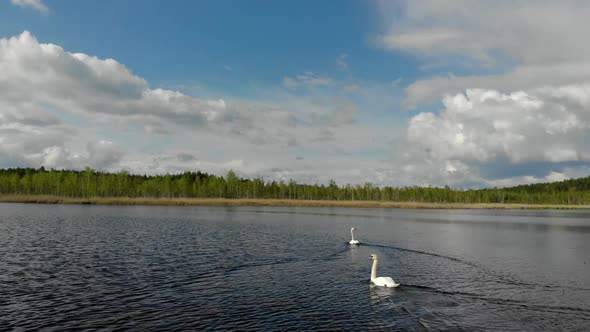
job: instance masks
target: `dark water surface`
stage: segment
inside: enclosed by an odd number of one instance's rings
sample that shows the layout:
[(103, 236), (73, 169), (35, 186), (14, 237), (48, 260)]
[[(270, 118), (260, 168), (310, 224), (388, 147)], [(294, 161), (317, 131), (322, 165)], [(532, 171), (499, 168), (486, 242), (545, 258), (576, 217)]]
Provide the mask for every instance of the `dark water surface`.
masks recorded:
[[(507, 331), (590, 331), (590, 211), (522, 211), (235, 207), (137, 207), (0, 204), (0, 330), (47, 330), (90, 329), (153, 331), (178, 330), (293, 330)], [(395, 290), (369, 286), (371, 252), (380, 256), (379, 275), (392, 277), (402, 285)], [(364, 244), (352, 249), (348, 244), (350, 226), (358, 227), (357, 237)]]

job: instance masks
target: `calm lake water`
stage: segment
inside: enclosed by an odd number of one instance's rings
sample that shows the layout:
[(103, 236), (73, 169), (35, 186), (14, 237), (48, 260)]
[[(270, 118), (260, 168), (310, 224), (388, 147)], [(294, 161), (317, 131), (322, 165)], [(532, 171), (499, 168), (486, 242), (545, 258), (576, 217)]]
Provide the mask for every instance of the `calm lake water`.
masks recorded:
[[(507, 331), (590, 331), (590, 211), (523, 211), (238, 207), (140, 207), (0, 204), (0, 328), (20, 330), (109, 329), (152, 331), (179, 330), (294, 330)], [(379, 275), (392, 277), (402, 285), (396, 289), (372, 288), (369, 283), (371, 263), (367, 258), (372, 252), (379, 255)], [(356, 226), (360, 247), (349, 247), (351, 226)]]

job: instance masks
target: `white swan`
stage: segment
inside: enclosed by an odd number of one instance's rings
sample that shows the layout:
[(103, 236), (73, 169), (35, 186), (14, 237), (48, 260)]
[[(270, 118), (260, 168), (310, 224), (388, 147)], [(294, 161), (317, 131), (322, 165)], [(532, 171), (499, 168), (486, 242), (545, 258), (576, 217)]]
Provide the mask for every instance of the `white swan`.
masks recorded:
[(397, 287), (400, 285), (394, 281), (391, 277), (377, 277), (377, 265), (378, 259), (376, 254), (370, 254), (369, 259), (373, 260), (372, 268), (371, 273), (371, 282), (377, 286), (386, 287)]
[(351, 230), (351, 234), (352, 240), (350, 241), (349, 242), (350, 245), (358, 245), (361, 243), (357, 240), (355, 240), (354, 236), (354, 232), (356, 229), (356, 227), (352, 227)]

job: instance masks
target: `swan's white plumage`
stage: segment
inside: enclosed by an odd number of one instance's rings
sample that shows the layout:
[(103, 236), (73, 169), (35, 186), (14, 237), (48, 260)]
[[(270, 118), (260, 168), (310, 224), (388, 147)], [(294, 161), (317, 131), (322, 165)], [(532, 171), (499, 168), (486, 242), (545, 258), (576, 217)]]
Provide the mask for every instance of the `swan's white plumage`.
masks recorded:
[(352, 245), (359, 245), (360, 243), (360, 241), (356, 240), (354, 237), (354, 232), (356, 229), (356, 227), (352, 227), (351, 230), (351, 236), (352, 238), (350, 242), (349, 240), (349, 244)]
[(396, 287), (400, 285), (394, 281), (391, 277), (378, 277), (376, 278), (371, 280), (376, 286), (387, 287)]
[(377, 271), (378, 259), (376, 254), (372, 254), (369, 258), (373, 260), (372, 268), (371, 273), (371, 282), (377, 286), (386, 287), (398, 287), (400, 283), (396, 283), (391, 277), (377, 277)]

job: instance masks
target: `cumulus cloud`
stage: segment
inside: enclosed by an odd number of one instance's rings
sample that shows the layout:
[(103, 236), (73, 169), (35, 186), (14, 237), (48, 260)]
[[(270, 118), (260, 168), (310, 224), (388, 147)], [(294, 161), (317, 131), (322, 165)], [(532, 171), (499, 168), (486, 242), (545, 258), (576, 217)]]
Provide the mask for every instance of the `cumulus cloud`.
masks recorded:
[[(390, 31), (380, 38), (385, 47), (422, 53), (426, 55), (446, 53), (472, 57), (483, 62), (494, 61), (504, 57), (531, 64), (548, 64), (567, 61), (588, 60), (590, 52), (590, 45), (580, 42), (584, 37), (588, 27), (587, 17), (590, 12), (590, 5), (587, 1), (574, 0), (558, 1), (521, 1), (517, 2), (505, 0), (491, 2), (483, 0), (462, 0), (443, 3), (435, 0), (420, 0), (416, 1), (404, 1), (402, 17), (391, 21)], [(386, 10), (391, 10), (392, 3), (384, 1), (380, 5)]]
[(121, 167), (142, 174), (159, 174), (201, 171), (219, 175), (225, 175), (229, 170), (233, 170), (240, 176), (250, 176), (253, 174), (243, 172), (244, 168), (247, 168), (247, 163), (242, 159), (216, 160), (207, 161), (203, 160), (199, 160), (190, 154), (181, 152), (179, 153), (154, 153), (144, 154), (132, 153), (125, 158), (120, 163)]
[(295, 77), (291, 77), (287, 76), (283, 78), (283, 86), (289, 89), (293, 89), (302, 86), (312, 87), (315, 86), (327, 86), (333, 83), (331, 78), (321, 76), (310, 71), (308, 71)]
[(0, 167), (28, 166), (40, 166), (45, 160), (45, 155), (48, 155), (49, 161), (58, 160), (57, 151), (51, 151), (51, 148), (63, 148), (70, 135), (76, 135), (76, 129), (60, 124), (59, 121), (50, 115), (43, 113), (36, 116), (34, 108), (23, 108), (23, 112), (20, 116), (11, 105), (0, 99)]
[(475, 75), (465, 76), (459, 76), (451, 75), (434, 77), (417, 81), (409, 85), (405, 90), (406, 94), (404, 105), (408, 108), (415, 108), (421, 105), (433, 103), (446, 94), (455, 94), (471, 88), (499, 90), (505, 92), (536, 89), (544, 87), (555, 87), (587, 83), (590, 76), (590, 61), (583, 63), (563, 63), (545, 66), (527, 65), (521, 65), (506, 73), (501, 74), (480, 76)]
[(35, 9), (45, 15), (49, 13), (49, 10), (47, 6), (43, 4), (41, 0), (11, 0), (11, 3), (18, 6), (23, 7), (30, 7)]
[[(500, 74), (459, 77), (437, 77), (418, 81), (408, 87), (406, 105), (411, 108), (434, 101), (447, 93), (456, 93), (471, 88), (498, 89), (506, 92), (531, 89), (546, 85), (557, 86), (587, 82), (590, 71), (590, 44), (581, 42), (590, 27), (586, 18), (590, 15), (590, 3), (576, 0), (558, 1), (502, 1), (464, 0), (443, 3), (435, 0), (403, 1), (402, 11), (395, 3), (385, 1), (379, 2), (381, 12), (391, 13), (383, 35), (378, 38), (381, 45), (391, 49), (420, 55), (428, 59), (438, 59), (445, 56), (461, 59), (473, 59), (483, 67), (504, 68), (508, 65), (513, 68)], [(401, 14), (395, 17), (394, 12)]]
[(0, 96), (3, 101), (16, 105), (26, 103), (33, 103), (39, 107), (43, 105), (73, 113), (91, 113), (115, 117), (132, 119), (152, 126), (159, 121), (179, 125), (192, 127), (216, 123), (228, 118), (227, 113), (234, 112), (224, 100), (205, 100), (194, 98), (176, 91), (156, 88), (152, 90), (145, 80), (133, 74), (123, 65), (112, 59), (101, 59), (81, 53), (69, 53), (57, 45), (40, 43), (28, 32), (24, 32), (19, 36), (7, 39), (0, 39), (0, 70), (3, 74), (0, 78)]
[(178, 153), (177, 155), (177, 159), (182, 162), (185, 162), (195, 160), (195, 157), (193, 155), (186, 153)]
[(43, 149), (41, 153), (31, 155), (32, 159), (34, 165), (40, 165), (47, 168), (66, 169), (81, 169), (88, 166), (101, 170), (109, 170), (112, 166), (116, 166), (121, 159), (123, 154), (119, 146), (112, 142), (103, 140), (95, 142), (94, 141), (88, 142), (85, 154), (81, 155), (64, 146), (51, 146)]
[(358, 110), (354, 104), (350, 100), (344, 99), (336, 99), (332, 104), (329, 111), (322, 109), (316, 112), (310, 113), (310, 121), (316, 125), (325, 126), (327, 125), (335, 127), (347, 124), (353, 123), (357, 114), (358, 114)]
[(6, 127), (11, 126), (37, 126), (42, 127), (60, 124), (60, 120), (57, 116), (45, 111), (40, 107), (28, 101), (24, 101), (21, 103), (16, 105), (0, 99), (0, 106), (2, 107), (2, 111), (0, 111), (0, 126)]
[(62, 118), (67, 114), (95, 117), (108, 116), (115, 118), (126, 118), (130, 121), (158, 127), (165, 123), (174, 123), (180, 125), (197, 125), (215, 120), (226, 107), (222, 100), (197, 100), (173, 91), (149, 88), (145, 80), (132, 74), (127, 68), (112, 59), (103, 60), (81, 53), (68, 53), (57, 45), (40, 43), (27, 31), (16, 37), (0, 40), (0, 127), (0, 134), (2, 155), (7, 157), (2, 164), (16, 164), (65, 168), (72, 167), (83, 167), (86, 163), (98, 168), (107, 167), (120, 159), (121, 153), (112, 143), (105, 141), (93, 142), (93, 138), (82, 138), (88, 142), (87, 153), (71, 151), (84, 151), (83, 146), (71, 148), (81, 141), (77, 128), (79, 121), (67, 116), (75, 125), (64, 124)]
[[(28, 115), (30, 121), (50, 122), (59, 120), (50, 111), (57, 111), (86, 116), (97, 116), (123, 120), (143, 126), (146, 133), (166, 134), (171, 131), (170, 126), (179, 126), (209, 130), (215, 133), (234, 134), (260, 142), (260, 135), (253, 134), (257, 129), (264, 130), (271, 121), (274, 126), (289, 127), (292, 120), (287, 111), (271, 107), (256, 107), (245, 104), (231, 104), (222, 99), (198, 99), (176, 91), (150, 87), (144, 79), (135, 75), (123, 65), (112, 59), (101, 59), (81, 53), (71, 53), (56, 45), (39, 43), (30, 33), (25, 31), (19, 36), (0, 40), (0, 91), (0, 102), (7, 107), (2, 110), (4, 119), (20, 117), (23, 122)], [(307, 76), (301, 80), (312, 84), (320, 84), (321, 78)], [(272, 132), (267, 130), (265, 141), (273, 141)], [(29, 115), (34, 114), (34, 120)], [(279, 133), (281, 137), (286, 135)]]
[(541, 183), (562, 181), (571, 177), (563, 173), (557, 172), (551, 172), (547, 175), (542, 177), (528, 176), (513, 177), (496, 180), (490, 180), (485, 183), (491, 187), (507, 187), (524, 184), (528, 184)]
[[(176, 126), (207, 131), (215, 135), (231, 135), (257, 143), (288, 144), (294, 141), (294, 135), (284, 129), (291, 126), (292, 118), (288, 111), (269, 107), (254, 107), (250, 105), (230, 104), (222, 99), (197, 99), (176, 91), (149, 87), (147, 82), (113, 59), (101, 59), (81, 53), (71, 53), (56, 45), (40, 43), (27, 31), (15, 37), (0, 39), (0, 135), (0, 153), (3, 158), (2, 165), (46, 166), (59, 168), (92, 166), (98, 168), (110, 167), (121, 159), (123, 153), (115, 143), (89, 137), (80, 137), (77, 128), (85, 121), (90, 121), (89, 125), (97, 131), (105, 131), (96, 124), (107, 125), (124, 121), (130, 126), (138, 125), (147, 133), (170, 134)], [(73, 123), (65, 125), (64, 118)], [(80, 142), (89, 142), (85, 148)]]
[(451, 73), (418, 80), (406, 86), (404, 106), (411, 109), (442, 101), (443, 108), (435, 112), (421, 112), (409, 119), (406, 137), (394, 150), (402, 159), (394, 161), (406, 178), (431, 184), (452, 184), (466, 186), (498, 186), (558, 180), (572, 176), (588, 175), (582, 171), (590, 160), (589, 127), (590, 45), (580, 42), (590, 27), (586, 18), (590, 13), (590, 3), (583, 1), (504, 1), (462, 0), (450, 2), (419, 0), (395, 2), (383, 1), (376, 2), (383, 17), (383, 34), (376, 39), (380, 45), (393, 51), (409, 53), (423, 60), (426, 68), (433, 63), (451, 68), (461, 68), (487, 73), (458, 76)]
[[(330, 97), (312, 101), (304, 98), (289, 98), (271, 102), (231, 101), (223, 98), (200, 99), (174, 90), (150, 87), (148, 82), (114, 59), (100, 59), (89, 54), (68, 52), (58, 45), (41, 43), (30, 33), (25, 31), (18, 36), (0, 39), (0, 151), (0, 167), (25, 166), (57, 168), (81, 168), (88, 166), (99, 169), (116, 170), (123, 168), (136, 172), (169, 172), (189, 170), (224, 171), (231, 168), (249, 175), (268, 174), (260, 170), (271, 169), (278, 155), (286, 154), (288, 149), (304, 145), (316, 149), (335, 149), (338, 145), (357, 146), (364, 139), (347, 140), (349, 129), (335, 130), (354, 124), (358, 112), (356, 105), (348, 100)], [(330, 79), (308, 72), (294, 78), (295, 83), (302, 86), (324, 86), (332, 83)], [(147, 157), (152, 153), (163, 156), (178, 147), (182, 150), (171, 155), (171, 159)], [(312, 170), (293, 170), (297, 180), (308, 179), (303, 174)], [(284, 169), (293, 161), (291, 156), (280, 168)], [(318, 133), (324, 133), (321, 144), (316, 140)], [(194, 155), (206, 155), (208, 160), (197, 159)]]
[(328, 85), (333, 81), (329, 78), (320, 76), (312, 72), (309, 72), (309, 71), (297, 76), (298, 81), (308, 85)]
[(87, 164), (91, 165), (96, 168), (101, 169), (105, 169), (115, 164), (120, 161), (123, 155), (123, 152), (118, 145), (110, 141), (102, 140), (97, 142), (89, 142), (87, 145), (88, 157)]
[(108, 141), (88, 142), (86, 151), (80, 154), (71, 150), (66, 144), (68, 140), (67, 135), (61, 135), (55, 131), (48, 131), (35, 133), (28, 135), (13, 134), (9, 136), (5, 136), (0, 130), (0, 156), (3, 157), (0, 163), (0, 167), (38, 167), (43, 166), (47, 168), (66, 169), (81, 169), (87, 166), (99, 169), (108, 169), (116, 164), (120, 161), (123, 154), (117, 145)]
[(334, 134), (331, 130), (327, 129), (322, 129), (318, 131), (317, 135), (313, 138), (312, 137), (312, 141), (317, 142), (327, 141), (335, 139), (334, 138)]
[[(540, 76), (544, 64), (523, 65), (506, 74), (490, 77), (444, 77), (435, 92), (426, 92), (415, 99), (417, 103), (436, 95), (444, 95), (442, 111), (418, 113), (409, 120), (404, 135), (398, 133), (402, 123), (384, 124), (359, 124), (360, 111), (356, 102), (358, 98), (370, 99), (377, 108), (391, 92), (391, 83), (379, 90), (377, 86), (362, 82), (362, 93), (351, 100), (337, 97), (339, 92), (357, 92), (360, 88), (356, 84), (337, 82), (311, 72), (283, 79), (283, 85), (289, 88), (320, 87), (324, 89), (306, 89), (309, 98), (296, 98), (297, 93), (278, 88), (289, 97), (269, 102), (238, 101), (225, 98), (200, 99), (174, 90), (150, 87), (149, 83), (114, 59), (101, 59), (85, 54), (68, 52), (56, 45), (39, 43), (29, 32), (0, 40), (0, 166), (42, 166), (60, 168), (82, 168), (87, 165), (100, 169), (115, 170), (125, 168), (134, 172), (150, 174), (198, 170), (222, 174), (232, 169), (244, 176), (263, 176), (267, 179), (325, 183), (331, 179), (344, 183), (362, 183), (367, 181), (382, 185), (497, 185), (566, 178), (582, 172), (579, 164), (589, 162), (590, 85), (585, 81), (577, 82), (577, 70), (568, 63), (559, 63), (560, 80), (551, 81), (552, 69)], [(533, 173), (516, 174), (510, 171), (492, 175), (486, 173), (500, 159), (509, 164), (545, 163), (552, 166)], [(392, 156), (387, 154), (391, 141), (403, 135)], [(317, 91), (332, 89), (335, 94), (326, 96)], [(498, 89), (476, 89), (491, 83)], [(512, 86), (507, 83), (516, 77), (514, 73), (522, 73)], [(294, 163), (293, 154), (306, 153)], [(437, 88), (432, 83), (425, 88)]]
[[(432, 181), (473, 182), (499, 184), (504, 182), (484, 178), (478, 171), (487, 164), (492, 164), (500, 160), (513, 164), (541, 162), (557, 165), (574, 162), (590, 162), (590, 147), (587, 139), (590, 135), (590, 85), (572, 85), (555, 88), (547, 88), (503, 94), (494, 90), (470, 89), (463, 94), (447, 95), (443, 100), (444, 107), (439, 113), (423, 112), (418, 114), (410, 119), (407, 132), (405, 160), (408, 173), (422, 174), (429, 173)], [(540, 178), (523, 176), (506, 182), (529, 182)]]
[(537, 90), (529, 94), (522, 92), (505, 95), (492, 90), (467, 90), (466, 94), (445, 97), (443, 101), (445, 108), (440, 114), (428, 113), (420, 113), (410, 120), (408, 135), (414, 142), (420, 143), (429, 148), (431, 154), (447, 159), (470, 159), (482, 161), (505, 157), (516, 163), (529, 160), (541, 160), (555, 162), (586, 160), (590, 157), (581, 141), (589, 128), (589, 115), (586, 109), (588, 86), (571, 86), (566, 88)]

